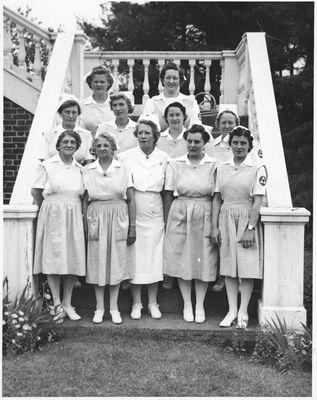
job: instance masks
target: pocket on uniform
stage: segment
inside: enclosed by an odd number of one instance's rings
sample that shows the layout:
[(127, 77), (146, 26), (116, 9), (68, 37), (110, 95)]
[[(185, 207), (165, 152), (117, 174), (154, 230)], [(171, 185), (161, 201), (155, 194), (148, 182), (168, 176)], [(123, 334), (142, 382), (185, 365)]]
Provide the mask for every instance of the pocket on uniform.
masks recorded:
[(98, 241), (99, 239), (99, 219), (94, 215), (91, 214), (87, 216), (88, 226), (88, 240), (94, 241)]

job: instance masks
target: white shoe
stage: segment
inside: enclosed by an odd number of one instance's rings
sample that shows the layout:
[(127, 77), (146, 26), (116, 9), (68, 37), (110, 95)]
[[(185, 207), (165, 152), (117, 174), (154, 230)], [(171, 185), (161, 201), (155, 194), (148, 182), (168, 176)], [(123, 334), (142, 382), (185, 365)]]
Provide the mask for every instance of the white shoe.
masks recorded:
[(204, 323), (205, 321), (205, 313), (204, 309), (200, 309), (195, 311), (195, 322), (198, 323)]
[(222, 327), (230, 327), (237, 319), (237, 314), (232, 314), (228, 313), (222, 321), (220, 322), (219, 326)]
[(111, 316), (112, 320), (113, 323), (116, 324), (120, 324), (122, 323), (122, 319), (119, 311), (117, 310), (112, 310), (114, 311), (110, 311)]
[(81, 316), (76, 312), (74, 307), (70, 307), (68, 308), (64, 306), (63, 307), (63, 308), (66, 314), (70, 320), (76, 321), (81, 319)]
[(183, 317), (184, 321), (189, 322), (189, 323), (194, 321), (194, 317), (192, 307), (187, 307), (183, 309)]
[(160, 319), (162, 315), (159, 309), (159, 305), (157, 303), (153, 303), (148, 305), (148, 310), (150, 314), (153, 319)]
[(64, 319), (66, 316), (66, 311), (65, 313), (64, 309), (60, 303), (54, 310), (53, 309), (52, 315), (54, 315), (53, 320), (55, 323), (59, 324), (63, 323)]
[(102, 323), (104, 314), (104, 310), (100, 309), (94, 312), (94, 316), (92, 321), (97, 324)]
[(141, 318), (141, 311), (143, 307), (141, 303), (135, 303), (137, 304), (133, 304), (131, 313), (130, 315), (132, 319), (136, 319), (136, 320)]

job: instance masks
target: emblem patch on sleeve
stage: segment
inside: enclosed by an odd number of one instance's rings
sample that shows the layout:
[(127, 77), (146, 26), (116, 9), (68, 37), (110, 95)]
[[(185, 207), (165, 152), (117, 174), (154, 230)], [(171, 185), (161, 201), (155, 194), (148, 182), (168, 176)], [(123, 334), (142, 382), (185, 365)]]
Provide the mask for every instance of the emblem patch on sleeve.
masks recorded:
[(266, 177), (265, 176), (261, 176), (259, 179), (259, 183), (263, 186), (265, 186), (266, 182)]
[(263, 152), (261, 148), (260, 150), (259, 148), (258, 153), (259, 158), (263, 158)]

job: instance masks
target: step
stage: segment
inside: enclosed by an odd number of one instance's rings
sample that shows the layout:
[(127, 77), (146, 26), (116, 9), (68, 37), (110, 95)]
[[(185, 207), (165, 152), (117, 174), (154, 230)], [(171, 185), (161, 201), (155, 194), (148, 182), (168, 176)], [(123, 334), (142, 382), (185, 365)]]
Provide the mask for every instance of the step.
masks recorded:
[[(158, 296), (158, 303), (163, 314), (175, 313), (181, 316), (183, 308), (183, 300), (176, 281), (174, 280), (173, 288), (169, 290), (164, 290), (159, 285)], [(218, 292), (211, 291), (211, 284), (207, 291), (204, 304), (206, 313), (206, 315), (214, 316), (219, 315), (219, 319), (226, 314), (228, 307), (227, 299), (225, 290)], [(80, 311), (87, 311), (92, 313), (95, 309), (95, 298), (93, 285), (82, 283), (82, 287), (74, 289), (72, 303)], [(121, 313), (130, 313), (132, 306), (132, 298), (131, 291), (120, 288), (118, 302), (118, 307)], [(249, 315), (256, 319), (257, 315), (257, 303), (260, 296), (259, 289), (255, 288), (250, 301), (249, 308)], [(147, 307), (147, 294), (146, 287), (142, 286), (142, 303), (145, 310)], [(105, 289), (105, 305), (106, 309), (109, 309), (109, 291), (107, 286)], [(194, 293), (193, 291), (193, 304), (195, 304)]]

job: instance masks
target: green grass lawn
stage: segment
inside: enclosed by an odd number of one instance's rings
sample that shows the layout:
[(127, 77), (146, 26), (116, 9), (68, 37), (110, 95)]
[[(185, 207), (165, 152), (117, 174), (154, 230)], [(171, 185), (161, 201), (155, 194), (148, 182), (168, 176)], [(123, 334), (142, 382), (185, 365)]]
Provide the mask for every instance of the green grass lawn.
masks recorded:
[(205, 335), (201, 337), (174, 332), (157, 332), (141, 330), (122, 330), (115, 327), (104, 329), (85, 328), (67, 329), (60, 341), (46, 346), (43, 351), (3, 359), (3, 396), (126, 396), (281, 396), (311, 396), (311, 374), (298, 371), (291, 371), (283, 374), (250, 361), (246, 358), (240, 358), (228, 350), (216, 345), (214, 339)]

